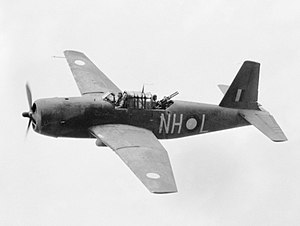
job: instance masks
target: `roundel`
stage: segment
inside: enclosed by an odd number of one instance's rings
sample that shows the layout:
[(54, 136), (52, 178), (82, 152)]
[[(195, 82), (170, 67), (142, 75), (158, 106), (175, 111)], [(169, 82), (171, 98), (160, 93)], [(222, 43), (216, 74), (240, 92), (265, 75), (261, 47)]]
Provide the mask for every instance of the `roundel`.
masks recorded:
[(85, 64), (85, 62), (81, 60), (75, 60), (75, 62), (74, 63), (80, 66), (86, 65)]
[(196, 128), (197, 124), (197, 120), (196, 119), (192, 117), (193, 118), (189, 118), (186, 122), (186, 127), (188, 130), (192, 130)]

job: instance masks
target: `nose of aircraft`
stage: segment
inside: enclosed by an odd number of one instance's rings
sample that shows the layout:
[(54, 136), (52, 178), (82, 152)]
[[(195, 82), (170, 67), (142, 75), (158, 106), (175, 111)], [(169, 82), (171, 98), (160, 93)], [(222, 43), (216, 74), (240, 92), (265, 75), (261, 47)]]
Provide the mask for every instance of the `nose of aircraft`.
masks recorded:
[(32, 122), (33, 128), (34, 130), (36, 127), (35, 111), (35, 104), (31, 107), (30, 111), (26, 112), (23, 112), (22, 115), (23, 117), (28, 118), (29, 118), (28, 126), (27, 127), (26, 132), (26, 136), (28, 132), (31, 124)]

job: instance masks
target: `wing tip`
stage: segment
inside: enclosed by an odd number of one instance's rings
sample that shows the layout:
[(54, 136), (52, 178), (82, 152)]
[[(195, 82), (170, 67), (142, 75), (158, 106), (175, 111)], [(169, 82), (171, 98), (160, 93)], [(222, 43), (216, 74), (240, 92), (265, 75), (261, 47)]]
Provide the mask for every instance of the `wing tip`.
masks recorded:
[(173, 181), (173, 184), (169, 186), (162, 186), (154, 188), (155, 187), (150, 187), (144, 183), (150, 192), (154, 194), (169, 194), (176, 193), (178, 192), (177, 187), (175, 181)]
[(272, 139), (272, 141), (277, 143), (284, 142), (288, 141), (287, 137), (283, 137), (285, 138), (276, 139)]
[(63, 52), (66, 57), (66, 55), (77, 54), (84, 54), (82, 52), (74, 50), (64, 50)]
[(177, 188), (176, 190), (168, 191), (151, 191), (151, 193), (156, 194), (168, 194), (177, 193), (178, 192)]

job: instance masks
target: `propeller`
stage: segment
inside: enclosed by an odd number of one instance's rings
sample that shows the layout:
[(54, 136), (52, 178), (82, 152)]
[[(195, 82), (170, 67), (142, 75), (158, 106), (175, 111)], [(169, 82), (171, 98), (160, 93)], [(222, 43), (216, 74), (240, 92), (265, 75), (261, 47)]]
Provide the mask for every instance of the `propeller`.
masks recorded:
[(30, 111), (32, 107), (32, 97), (31, 90), (28, 83), (26, 83), (26, 90), (27, 96), (29, 107)]
[(33, 113), (32, 100), (32, 95), (30, 87), (28, 83), (26, 83), (26, 90), (27, 98), (29, 106), (29, 111), (27, 112), (23, 112), (22, 115), (24, 117), (29, 118), (28, 127), (27, 125), (26, 134), (26, 138), (29, 131), (30, 126), (32, 122), (33, 120), (34, 122), (33, 116), (32, 118)]

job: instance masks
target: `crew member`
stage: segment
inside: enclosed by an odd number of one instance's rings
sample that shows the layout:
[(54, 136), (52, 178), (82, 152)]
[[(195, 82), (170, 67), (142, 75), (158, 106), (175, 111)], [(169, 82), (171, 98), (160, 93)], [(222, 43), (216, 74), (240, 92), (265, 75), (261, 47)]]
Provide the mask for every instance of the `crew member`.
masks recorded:
[(120, 106), (120, 103), (122, 98), (122, 94), (123, 93), (119, 92), (116, 98), (116, 106)]

